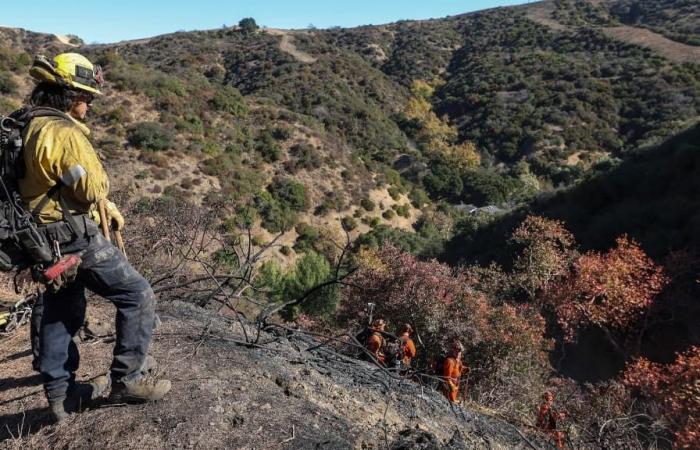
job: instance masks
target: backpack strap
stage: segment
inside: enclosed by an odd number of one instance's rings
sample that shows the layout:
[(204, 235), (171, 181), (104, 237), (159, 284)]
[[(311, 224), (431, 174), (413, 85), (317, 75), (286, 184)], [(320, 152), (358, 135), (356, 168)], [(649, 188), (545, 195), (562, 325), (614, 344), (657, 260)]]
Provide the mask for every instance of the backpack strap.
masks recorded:
[(26, 127), (32, 119), (39, 117), (54, 117), (63, 119), (72, 123), (73, 121), (68, 114), (57, 109), (43, 106), (26, 106), (13, 112), (8, 116), (21, 124), (22, 128)]

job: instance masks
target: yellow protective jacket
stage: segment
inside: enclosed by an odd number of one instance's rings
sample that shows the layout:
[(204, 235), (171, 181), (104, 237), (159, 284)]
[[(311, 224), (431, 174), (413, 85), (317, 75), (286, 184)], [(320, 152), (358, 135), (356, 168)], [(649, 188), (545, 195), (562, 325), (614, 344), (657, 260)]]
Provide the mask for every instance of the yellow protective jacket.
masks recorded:
[(72, 215), (84, 213), (96, 216), (96, 202), (107, 198), (109, 187), (107, 175), (94, 149), (88, 139), (90, 130), (82, 123), (67, 115), (67, 119), (56, 117), (39, 117), (32, 119), (24, 132), (24, 160), (26, 167), (25, 177), (19, 181), (19, 191), (22, 199), (39, 223), (49, 223), (63, 220), (63, 211), (56, 195), (45, 201), (48, 191), (60, 181), (62, 185), (60, 193)]

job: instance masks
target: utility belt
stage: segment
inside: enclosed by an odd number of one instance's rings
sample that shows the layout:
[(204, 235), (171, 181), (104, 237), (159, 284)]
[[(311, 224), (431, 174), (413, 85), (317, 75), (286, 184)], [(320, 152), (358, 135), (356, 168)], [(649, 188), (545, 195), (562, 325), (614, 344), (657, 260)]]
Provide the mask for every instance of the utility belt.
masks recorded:
[(99, 231), (97, 224), (86, 214), (71, 215), (71, 220), (61, 220), (56, 222), (38, 225), (38, 231), (44, 235), (49, 243), (57, 242), (59, 245), (68, 244), (79, 238), (90, 237), (96, 235)]
[[(82, 247), (71, 249), (71, 254), (61, 255), (61, 247), (75, 242), (80, 239), (92, 237), (99, 232), (98, 225), (85, 214), (63, 216), (63, 220), (51, 223), (35, 225), (27, 228), (18, 236), (24, 249), (34, 262), (31, 272), (33, 280), (41, 282), (51, 291), (56, 292), (64, 285), (74, 280), (81, 262)], [(17, 278), (14, 282), (17, 286)]]

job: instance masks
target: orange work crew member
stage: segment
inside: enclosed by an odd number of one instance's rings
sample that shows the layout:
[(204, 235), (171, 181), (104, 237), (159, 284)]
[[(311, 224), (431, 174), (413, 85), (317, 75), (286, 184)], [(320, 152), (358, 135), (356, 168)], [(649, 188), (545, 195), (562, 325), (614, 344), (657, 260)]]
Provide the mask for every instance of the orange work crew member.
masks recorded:
[(416, 347), (414, 342), (410, 336), (413, 330), (410, 324), (404, 324), (400, 330), (399, 335), (399, 339), (401, 344), (402, 354), (402, 368), (407, 369), (410, 367), (412, 359), (416, 357)]
[(552, 392), (546, 391), (543, 395), (543, 400), (540, 406), (538, 413), (536, 426), (550, 436), (554, 441), (557, 448), (561, 449), (565, 448), (566, 435), (564, 431), (557, 430), (557, 422), (561, 419), (565, 419), (565, 413), (558, 411), (554, 408), (554, 396)]
[(382, 334), (384, 331), (387, 323), (382, 319), (377, 319), (372, 324), (370, 328), (371, 332), (367, 340), (366, 347), (369, 352), (379, 364), (384, 364), (385, 360), (385, 356), (383, 352), (384, 342), (384, 338)]
[(451, 346), (448, 356), (445, 359), (443, 363), (443, 370), (442, 375), (444, 379), (444, 394), (451, 402), (456, 403), (458, 402), (459, 389), (459, 384), (461, 376), (469, 372), (469, 368), (462, 363), (462, 355), (464, 347), (459, 341), (455, 341)]

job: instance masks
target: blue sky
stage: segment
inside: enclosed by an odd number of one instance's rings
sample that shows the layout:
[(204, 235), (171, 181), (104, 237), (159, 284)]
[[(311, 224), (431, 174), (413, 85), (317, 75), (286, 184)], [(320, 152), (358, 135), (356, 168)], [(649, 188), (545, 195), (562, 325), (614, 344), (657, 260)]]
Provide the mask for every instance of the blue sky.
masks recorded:
[(236, 25), (241, 18), (253, 16), (259, 25), (275, 28), (306, 28), (310, 23), (319, 28), (335, 26), (349, 27), (370, 24), (380, 24), (405, 19), (418, 19), (435, 18), (493, 7), (527, 3), (527, 0), (356, 0), (352, 1), (290, 0), (227, 1), (223, 0), (156, 1), (114, 0), (89, 1), (81, 0), (70, 1), (50, 0), (2, 0), (0, 26), (17, 27), (39, 32), (59, 34), (76, 34), (88, 43), (106, 43), (152, 36), (171, 32), (218, 28), (224, 25)]

